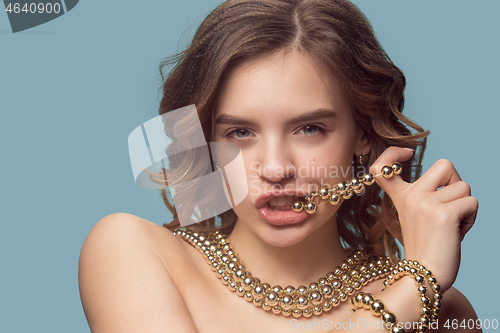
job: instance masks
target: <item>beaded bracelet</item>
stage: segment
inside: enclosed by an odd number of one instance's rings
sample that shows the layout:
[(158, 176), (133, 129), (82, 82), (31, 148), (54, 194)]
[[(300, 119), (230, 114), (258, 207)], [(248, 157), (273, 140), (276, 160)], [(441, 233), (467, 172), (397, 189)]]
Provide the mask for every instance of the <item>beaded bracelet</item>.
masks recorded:
[(371, 293), (358, 292), (350, 299), (351, 311), (355, 311), (362, 308), (370, 310), (373, 315), (381, 317), (384, 324), (390, 331), (392, 333), (405, 333), (406, 331), (403, 327), (396, 324), (397, 322), (396, 316), (391, 312), (387, 310), (384, 303), (380, 300), (375, 298)]
[[(412, 274), (417, 284), (420, 295), (420, 301), (422, 306), (420, 319), (421, 325), (418, 331), (421, 332), (426, 332), (430, 322), (434, 322), (438, 320), (438, 316), (440, 312), (442, 296), (440, 292), (440, 286), (437, 282), (432, 273), (417, 261), (406, 260), (400, 261), (386, 278), (383, 283), (384, 286), (382, 290), (384, 290), (389, 286), (393, 284), (403, 276)], [(429, 306), (431, 302), (427, 295), (427, 288), (424, 284), (425, 282), (425, 277), (426, 277), (434, 292), (434, 300), (432, 310)]]

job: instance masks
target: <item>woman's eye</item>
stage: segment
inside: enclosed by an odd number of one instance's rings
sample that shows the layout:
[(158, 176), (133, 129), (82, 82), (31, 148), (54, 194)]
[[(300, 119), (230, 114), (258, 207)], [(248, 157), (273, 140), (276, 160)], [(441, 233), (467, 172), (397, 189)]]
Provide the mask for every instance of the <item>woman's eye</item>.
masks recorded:
[(235, 135), (240, 138), (247, 137), (249, 133), (249, 131), (245, 129), (238, 129), (234, 131)]
[(238, 140), (244, 140), (249, 137), (250, 132), (248, 130), (241, 128), (237, 129), (235, 129), (226, 134), (225, 137), (229, 139), (229, 140), (233, 139)]
[(306, 125), (301, 128), (301, 132), (302, 130), (306, 136), (315, 136), (320, 134), (324, 132), (324, 128), (323, 130), (320, 126), (312, 124), (308, 124), (310, 125)]

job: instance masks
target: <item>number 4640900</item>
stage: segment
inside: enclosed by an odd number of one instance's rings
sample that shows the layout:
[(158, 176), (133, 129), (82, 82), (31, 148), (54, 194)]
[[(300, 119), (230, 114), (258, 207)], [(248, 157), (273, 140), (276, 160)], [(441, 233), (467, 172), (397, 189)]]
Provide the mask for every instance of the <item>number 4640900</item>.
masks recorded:
[(498, 329), (498, 320), (496, 319), (491, 320), (487, 319), (483, 320), (479, 319), (476, 320), (472, 319), (467, 320), (465, 319), (460, 322), (456, 319), (449, 319), (445, 322), (444, 327), (448, 329), (458, 329), (459, 327), (465, 329)]
[(25, 3), (22, 9), (19, 3), (8, 3), (6, 10), (9, 14), (14, 13), (16, 14), (21, 12), (34, 14), (37, 13), (59, 13), (61, 10), (61, 5), (58, 3), (29, 3), (31, 4)]

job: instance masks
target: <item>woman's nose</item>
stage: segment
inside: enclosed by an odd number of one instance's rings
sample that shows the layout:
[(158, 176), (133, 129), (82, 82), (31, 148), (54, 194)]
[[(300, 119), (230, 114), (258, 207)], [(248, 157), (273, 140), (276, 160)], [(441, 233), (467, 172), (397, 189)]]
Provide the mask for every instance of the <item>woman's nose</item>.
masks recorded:
[(267, 142), (263, 145), (259, 160), (260, 165), (258, 169), (259, 175), (262, 179), (275, 183), (280, 181), (285, 178), (291, 178), (295, 173), (295, 167), (293, 161), (294, 156), (290, 153), (288, 145), (285, 142), (278, 140)]

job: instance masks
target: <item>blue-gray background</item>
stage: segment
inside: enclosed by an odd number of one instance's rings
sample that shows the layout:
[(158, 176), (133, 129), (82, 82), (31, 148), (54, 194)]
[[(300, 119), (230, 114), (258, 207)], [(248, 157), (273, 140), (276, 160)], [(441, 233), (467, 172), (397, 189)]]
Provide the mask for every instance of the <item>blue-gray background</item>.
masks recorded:
[[(135, 127), (157, 115), (159, 78), (157, 68), (162, 58), (184, 47), (200, 22), (219, 1), (203, 0), (90, 1), (82, 1), (70, 12), (51, 22), (17, 34), (11, 34), (6, 12), (0, 14), (0, 115), (1, 175), (0, 196), (1, 309), (0, 332), (89, 332), (79, 298), (77, 272), (79, 252), (86, 235), (98, 220), (111, 213), (127, 212), (160, 224), (171, 220), (157, 192), (140, 188), (134, 184), (128, 154), (127, 137)], [(495, 286), (499, 272), (497, 259), (500, 228), (495, 210), (498, 204), (497, 186), (499, 161), (498, 144), (499, 107), (497, 101), (500, 71), (499, 22), (500, 0), (464, 1), (442, 1), (356, 0), (357, 4), (370, 19), (380, 40), (395, 63), (401, 67), (408, 80), (406, 114), (431, 132), (424, 162), (425, 170), (440, 158), (450, 158), (481, 204), (476, 224), (463, 242), (462, 265), (455, 286), (467, 296), (475, 308), (480, 319), (499, 319), (498, 306), (492, 301), (500, 299), (500, 291)]]

